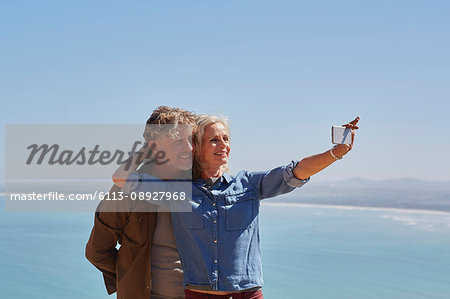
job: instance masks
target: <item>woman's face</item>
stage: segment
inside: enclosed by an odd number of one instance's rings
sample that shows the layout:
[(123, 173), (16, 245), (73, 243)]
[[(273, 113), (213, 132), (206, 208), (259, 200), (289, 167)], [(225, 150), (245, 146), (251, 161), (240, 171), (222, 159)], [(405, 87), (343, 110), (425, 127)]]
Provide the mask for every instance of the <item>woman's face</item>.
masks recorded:
[(202, 140), (200, 155), (200, 160), (203, 168), (217, 168), (227, 163), (228, 161), (230, 150), (230, 146), (229, 133), (226, 127), (221, 123), (214, 123), (206, 126)]

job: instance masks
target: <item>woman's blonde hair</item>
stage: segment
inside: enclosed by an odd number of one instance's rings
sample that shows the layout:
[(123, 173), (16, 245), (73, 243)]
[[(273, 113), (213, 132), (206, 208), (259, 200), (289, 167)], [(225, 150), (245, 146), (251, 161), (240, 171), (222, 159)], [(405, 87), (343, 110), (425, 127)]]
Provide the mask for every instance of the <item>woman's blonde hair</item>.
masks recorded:
[[(193, 180), (197, 180), (197, 179), (201, 178), (202, 169), (199, 157), (200, 158), (202, 142), (206, 126), (218, 123), (222, 124), (227, 130), (230, 139), (230, 132), (229, 125), (228, 121), (226, 117), (222, 116), (208, 115), (205, 114), (197, 116), (197, 124), (196, 129), (194, 135), (195, 153), (193, 163)], [(221, 166), (223, 172), (228, 172), (229, 168), (227, 163)]]

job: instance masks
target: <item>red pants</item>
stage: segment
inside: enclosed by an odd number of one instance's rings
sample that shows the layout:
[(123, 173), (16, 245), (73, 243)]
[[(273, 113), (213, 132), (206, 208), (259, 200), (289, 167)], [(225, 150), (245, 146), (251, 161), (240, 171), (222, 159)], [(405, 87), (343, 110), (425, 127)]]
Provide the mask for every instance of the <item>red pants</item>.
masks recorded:
[(252, 291), (236, 293), (231, 293), (227, 295), (216, 295), (197, 292), (191, 290), (185, 289), (185, 299), (263, 299), (263, 296), (262, 291)]

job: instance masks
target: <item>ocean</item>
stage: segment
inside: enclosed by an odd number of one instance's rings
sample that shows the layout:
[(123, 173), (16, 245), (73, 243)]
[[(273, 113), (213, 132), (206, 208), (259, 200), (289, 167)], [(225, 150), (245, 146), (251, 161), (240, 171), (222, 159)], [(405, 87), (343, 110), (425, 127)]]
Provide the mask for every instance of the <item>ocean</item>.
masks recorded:
[[(263, 291), (265, 298), (423, 298), (450, 298), (450, 213), (388, 209), (379, 209), (276, 203), (275, 199), (262, 204), (260, 221), (265, 285)], [(84, 248), (93, 223), (93, 213), (6, 213), (0, 201), (0, 234), (1, 238), (0, 255), (0, 298), (22, 299), (35, 298), (91, 298), (95, 299), (116, 298), (106, 294), (101, 274), (84, 258)]]

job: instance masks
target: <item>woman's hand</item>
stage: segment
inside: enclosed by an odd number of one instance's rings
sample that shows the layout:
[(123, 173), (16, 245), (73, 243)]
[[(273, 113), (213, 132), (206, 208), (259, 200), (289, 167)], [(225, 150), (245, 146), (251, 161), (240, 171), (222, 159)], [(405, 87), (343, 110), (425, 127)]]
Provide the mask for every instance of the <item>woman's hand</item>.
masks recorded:
[(330, 150), (327, 150), (326, 152), (307, 157), (301, 160), (294, 168), (293, 172), (295, 177), (299, 179), (303, 180), (321, 171), (336, 161), (336, 157), (340, 158), (349, 152), (352, 148), (355, 134), (354, 130), (358, 129), (357, 124), (359, 120), (359, 116), (352, 121), (347, 124), (343, 125), (343, 126), (352, 130), (352, 142), (350, 145), (342, 144), (338, 145), (332, 149), (330, 155)]
[(337, 157), (341, 158), (345, 155), (352, 149), (354, 141), (355, 134), (355, 130), (359, 128), (357, 124), (360, 119), (361, 118), (357, 117), (354, 120), (341, 126), (351, 129), (352, 139), (351, 145), (347, 144), (339, 144), (335, 146), (332, 150), (332, 153)]
[(122, 188), (124, 187), (126, 180), (130, 174), (136, 170), (138, 166), (142, 163), (144, 159), (149, 158), (151, 154), (151, 150), (153, 150), (153, 147), (149, 147), (146, 143), (144, 146), (131, 157), (126, 160), (114, 173), (112, 177), (114, 184)]

